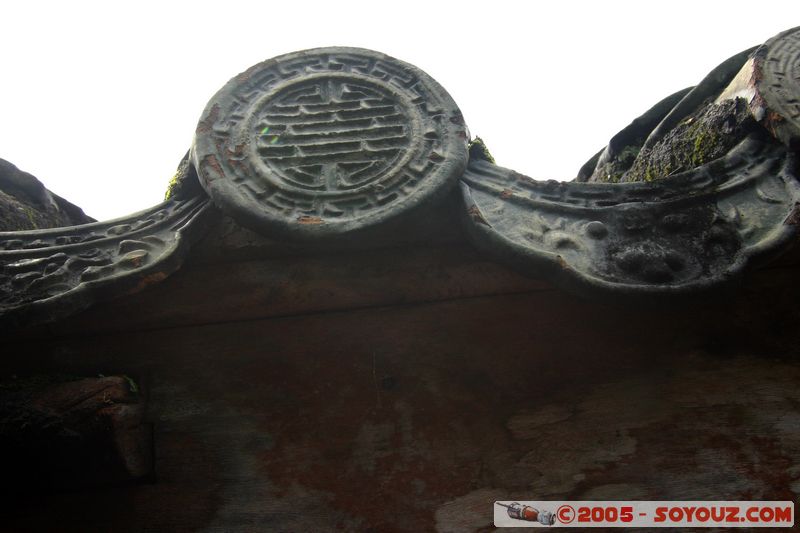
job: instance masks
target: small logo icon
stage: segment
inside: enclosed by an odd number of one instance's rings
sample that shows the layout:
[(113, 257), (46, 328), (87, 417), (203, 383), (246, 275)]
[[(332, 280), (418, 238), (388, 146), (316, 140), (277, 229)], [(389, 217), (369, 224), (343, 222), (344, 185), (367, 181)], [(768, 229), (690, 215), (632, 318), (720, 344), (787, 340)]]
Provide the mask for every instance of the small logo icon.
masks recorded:
[(506, 504), (499, 502), (495, 502), (500, 506), (505, 507), (510, 518), (520, 520), (531, 522), (538, 522), (543, 525), (553, 525), (555, 521), (555, 516), (552, 512), (544, 510), (539, 510), (533, 507), (514, 502), (510, 504)]
[(556, 514), (559, 521), (564, 524), (568, 524), (572, 522), (575, 518), (576, 513), (573, 507), (569, 505), (562, 505), (557, 509)]

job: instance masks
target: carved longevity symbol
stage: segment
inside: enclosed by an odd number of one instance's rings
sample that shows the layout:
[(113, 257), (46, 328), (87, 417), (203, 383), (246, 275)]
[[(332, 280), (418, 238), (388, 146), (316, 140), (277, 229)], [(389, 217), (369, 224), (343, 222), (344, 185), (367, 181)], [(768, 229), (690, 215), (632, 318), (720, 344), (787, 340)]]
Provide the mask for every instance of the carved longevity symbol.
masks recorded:
[(263, 162), (289, 185), (314, 191), (327, 191), (350, 190), (379, 179), (383, 172), (395, 164), (410, 144), (411, 126), (404, 110), (389, 93), (376, 85), (363, 82), (358, 85), (347, 79), (326, 78), (313, 80), (296, 88), (280, 91), (258, 116), (256, 124), (257, 150)]
[(330, 48), (294, 53), (261, 63), (230, 81), (210, 102), (197, 129), (193, 156), (202, 183), (214, 200), (232, 215), (257, 230), (303, 237), (337, 234), (386, 221), (450, 190), (466, 167), (468, 135), (458, 108), (443, 88), (417, 68), (373, 51), (345, 48)]

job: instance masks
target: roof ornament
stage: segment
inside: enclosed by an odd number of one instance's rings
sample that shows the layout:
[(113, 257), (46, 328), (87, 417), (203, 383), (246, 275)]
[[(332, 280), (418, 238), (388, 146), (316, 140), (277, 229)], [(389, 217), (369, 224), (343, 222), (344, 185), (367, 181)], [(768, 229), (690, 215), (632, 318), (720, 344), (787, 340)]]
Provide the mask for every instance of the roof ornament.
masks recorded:
[(782, 252), (798, 231), (800, 192), (798, 181), (800, 146), (800, 27), (779, 34), (764, 45), (742, 52), (722, 63), (696, 86), (667, 97), (612, 138), (607, 147), (585, 164), (574, 182), (537, 181), (485, 161), (472, 160), (461, 182), (468, 228), (476, 244), (522, 269), (582, 292), (605, 291), (637, 294), (686, 293), (720, 286), (738, 276), (751, 262)]
[(352, 48), (325, 48), (296, 52), (262, 62), (229, 81), (209, 102), (197, 127), (193, 147), (181, 165), (171, 198), (155, 208), (113, 221), (45, 230), (0, 233), (0, 327), (55, 320), (100, 301), (141, 289), (177, 270), (189, 246), (203, 234), (219, 209), (243, 225), (271, 238), (309, 242), (343, 235), (358, 236), (364, 229), (388, 229), (447, 198), (462, 197), (464, 224), (476, 245), (528, 273), (579, 291), (642, 294), (684, 293), (721, 286), (741, 273), (749, 264), (781, 252), (796, 234), (800, 213), (800, 28), (794, 28), (725, 61), (696, 86), (667, 97), (612, 138), (607, 147), (588, 161), (573, 182), (537, 181), (496, 165), (478, 150), (468, 150), (469, 134), (457, 105), (438, 83), (420, 69), (377, 52)]
[(416, 67), (377, 52), (353, 48), (322, 48), (292, 53), (262, 62), (229, 81), (209, 102), (198, 125), (193, 148), (193, 159), (201, 183), (213, 201), (239, 222), (265, 234), (304, 240), (357, 231), (409, 213), (454, 191), (467, 163), (468, 134), (460, 111), (446, 91), (437, 82)]

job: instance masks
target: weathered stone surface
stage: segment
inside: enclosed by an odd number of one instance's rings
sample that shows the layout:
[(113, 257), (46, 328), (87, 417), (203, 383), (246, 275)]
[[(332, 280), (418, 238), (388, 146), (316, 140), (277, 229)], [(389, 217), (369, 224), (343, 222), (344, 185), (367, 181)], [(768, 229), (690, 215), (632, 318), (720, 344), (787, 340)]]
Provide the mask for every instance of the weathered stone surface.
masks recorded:
[(622, 182), (637, 182), (668, 178), (679, 173), (697, 168), (726, 154), (750, 134), (761, 133), (761, 138), (769, 143), (768, 135), (753, 117), (745, 100), (740, 98), (723, 100), (719, 103), (711, 103), (699, 109), (691, 116), (682, 121), (665, 136), (651, 147), (639, 150), (627, 169), (618, 180)]
[(144, 408), (137, 386), (128, 378), (118, 376), (87, 378), (52, 375), (39, 375), (25, 378), (13, 377), (0, 381), (0, 467), (3, 473), (2, 494), (6, 497), (14, 497), (15, 493), (32, 491), (69, 490), (151, 478), (153, 473), (152, 442), (151, 427), (143, 421)]
[(631, 166), (651, 133), (673, 109), (694, 88), (690, 87), (677, 92), (663, 99), (642, 115), (633, 120), (628, 126), (611, 138), (607, 146), (600, 151), (581, 167), (575, 181), (582, 183), (588, 182), (615, 183), (620, 182), (622, 177)]
[[(687, 119), (698, 113), (722, 92), (752, 55), (759, 47), (753, 47), (728, 58), (710, 72), (695, 86), (677, 92), (665, 98), (613, 137), (605, 148), (585, 164), (580, 170), (576, 179), (579, 182), (605, 182), (616, 183), (623, 181), (623, 177), (644, 148), (645, 156), (674, 129)], [(666, 176), (650, 176), (655, 180)]]
[(40, 181), (30, 174), (20, 170), (10, 162), (0, 159), (0, 231), (14, 231), (51, 228), (76, 225), (94, 222), (93, 218), (86, 216), (81, 209), (46, 189)]
[[(604, 151), (581, 169), (576, 181), (603, 182), (649, 181), (666, 178), (683, 171), (695, 168), (725, 154), (747, 135), (761, 129), (794, 151), (800, 149), (800, 45), (800, 28), (793, 28), (774, 37), (761, 46), (738, 54), (719, 66), (697, 86), (686, 92), (677, 101), (672, 97), (667, 98), (614, 137)], [(664, 114), (665, 104), (674, 106)]]

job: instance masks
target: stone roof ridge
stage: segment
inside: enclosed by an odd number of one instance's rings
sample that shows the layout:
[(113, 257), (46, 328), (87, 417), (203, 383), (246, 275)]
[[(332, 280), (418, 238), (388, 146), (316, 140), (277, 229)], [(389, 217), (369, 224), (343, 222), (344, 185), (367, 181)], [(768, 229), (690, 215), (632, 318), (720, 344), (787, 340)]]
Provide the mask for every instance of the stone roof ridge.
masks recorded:
[(723, 286), (740, 276), (745, 269), (786, 249), (797, 233), (800, 165), (800, 28), (794, 28), (724, 61), (696, 86), (668, 96), (620, 132), (582, 167), (575, 182), (538, 181), (496, 164), (481, 139), (472, 139), (461, 111), (445, 89), (419, 68), (373, 50), (333, 47), (299, 51), (267, 60), (234, 77), (211, 98), (196, 129), (193, 145), (178, 170), (166, 203), (115, 221), (44, 230), (0, 233), (0, 320), (12, 326), (54, 320), (100, 301), (138, 290), (170, 275), (219, 213), (265, 238), (313, 247), (396, 229), (447, 202), (459, 201), (463, 226), (474, 245), (499, 261), (572, 290), (591, 294), (660, 295), (685, 294)]

